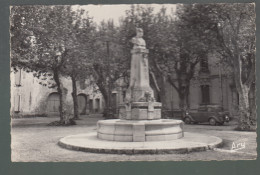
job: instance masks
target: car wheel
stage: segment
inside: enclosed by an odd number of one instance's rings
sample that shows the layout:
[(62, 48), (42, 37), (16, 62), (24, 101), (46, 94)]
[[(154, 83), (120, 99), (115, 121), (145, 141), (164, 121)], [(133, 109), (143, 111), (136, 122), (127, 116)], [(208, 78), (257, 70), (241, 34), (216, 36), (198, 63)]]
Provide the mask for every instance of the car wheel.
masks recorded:
[(213, 126), (215, 126), (217, 122), (216, 121), (214, 118), (210, 118), (209, 120), (209, 124)]
[(188, 117), (187, 116), (184, 120), (185, 123), (187, 124), (191, 124), (191, 119)]

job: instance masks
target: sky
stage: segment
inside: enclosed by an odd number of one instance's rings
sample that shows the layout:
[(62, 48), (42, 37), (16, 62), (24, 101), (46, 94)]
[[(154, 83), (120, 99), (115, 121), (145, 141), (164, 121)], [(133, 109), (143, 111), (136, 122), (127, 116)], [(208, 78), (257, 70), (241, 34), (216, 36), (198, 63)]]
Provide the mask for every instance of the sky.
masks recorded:
[[(92, 20), (98, 24), (103, 20), (108, 21), (106, 20), (112, 19), (114, 20), (114, 24), (117, 25), (119, 24), (119, 18), (125, 15), (125, 11), (130, 9), (131, 5), (132, 4), (126, 5), (116, 5), (112, 4), (114, 5), (91, 5), (77, 6), (73, 7), (75, 8), (79, 7), (84, 9), (89, 12), (89, 16), (94, 18)], [(167, 12), (165, 12), (171, 14), (171, 10), (175, 11), (176, 7), (176, 4), (148, 4), (150, 5), (144, 4), (139, 4), (142, 6), (150, 6), (154, 8), (154, 10), (155, 14), (157, 12), (161, 9), (162, 6), (167, 7)]]

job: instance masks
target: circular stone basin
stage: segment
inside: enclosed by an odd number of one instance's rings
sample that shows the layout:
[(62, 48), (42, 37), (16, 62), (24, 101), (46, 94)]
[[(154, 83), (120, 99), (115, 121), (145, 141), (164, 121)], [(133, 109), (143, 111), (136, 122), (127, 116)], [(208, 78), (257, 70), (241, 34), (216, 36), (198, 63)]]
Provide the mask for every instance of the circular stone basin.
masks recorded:
[(133, 142), (138, 142), (159, 141), (165, 141), (178, 139), (184, 136), (183, 133), (183, 122), (180, 120), (165, 119), (153, 120), (129, 120), (115, 119), (110, 120), (102, 120), (98, 121), (97, 126), (97, 136), (99, 139), (112, 141)]
[(73, 150), (88, 152), (101, 153), (127, 154), (153, 154), (176, 153), (185, 153), (197, 151), (203, 151), (215, 148), (216, 147), (220, 147), (222, 144), (222, 139), (214, 136), (210, 136), (201, 134), (185, 132), (185, 137), (181, 138), (177, 140), (166, 141), (140, 142), (124, 142), (110, 141), (102, 140), (97, 138), (97, 132), (92, 132), (92, 133), (67, 136), (61, 139), (58, 143), (61, 147)]

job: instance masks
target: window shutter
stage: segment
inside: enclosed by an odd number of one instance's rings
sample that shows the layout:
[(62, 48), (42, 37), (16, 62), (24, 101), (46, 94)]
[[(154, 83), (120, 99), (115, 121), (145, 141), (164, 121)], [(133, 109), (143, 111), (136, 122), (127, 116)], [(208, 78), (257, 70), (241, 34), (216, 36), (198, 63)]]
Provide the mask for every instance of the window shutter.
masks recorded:
[(21, 96), (20, 95), (16, 95), (14, 101), (15, 101), (14, 104), (15, 104), (14, 107), (14, 111), (16, 112), (20, 112), (20, 106)]
[(17, 86), (21, 86), (21, 69), (17, 69), (19, 70), (15, 73), (15, 85)]

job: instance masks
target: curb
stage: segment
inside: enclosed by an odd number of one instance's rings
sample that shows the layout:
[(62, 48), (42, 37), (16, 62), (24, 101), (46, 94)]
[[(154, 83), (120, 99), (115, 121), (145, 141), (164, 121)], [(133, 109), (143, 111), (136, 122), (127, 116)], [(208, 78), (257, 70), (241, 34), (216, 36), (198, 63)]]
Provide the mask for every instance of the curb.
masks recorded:
[[(59, 140), (58, 145), (63, 148), (65, 148), (71, 150), (86, 152), (97, 153), (116, 154), (124, 154), (128, 155), (141, 154), (184, 154), (194, 152), (198, 152), (210, 150), (214, 150), (214, 149), (222, 146), (223, 144), (223, 140), (219, 138), (215, 137), (217, 141), (214, 142), (209, 144), (206, 144), (202, 146), (187, 147), (179, 148), (164, 148), (160, 149), (156, 148), (147, 148), (143, 147), (137, 148), (122, 148), (124, 149), (118, 148), (110, 148), (102, 147), (104, 148), (99, 148), (92, 146), (78, 146), (74, 144), (76, 143), (70, 144), (65, 141), (66, 137)], [(70, 137), (74, 137), (72, 136), (67, 136)], [(126, 144), (127, 146), (127, 142), (125, 142)]]

